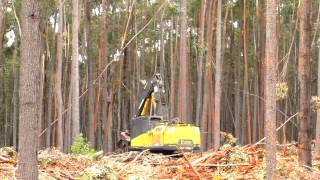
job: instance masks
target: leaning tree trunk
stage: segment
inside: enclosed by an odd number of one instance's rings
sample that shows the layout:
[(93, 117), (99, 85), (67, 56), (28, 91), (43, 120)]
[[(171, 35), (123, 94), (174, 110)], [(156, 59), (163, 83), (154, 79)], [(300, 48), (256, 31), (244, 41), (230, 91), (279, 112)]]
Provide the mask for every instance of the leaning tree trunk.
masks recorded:
[(266, 171), (267, 179), (276, 179), (276, 98), (276, 73), (277, 65), (276, 67), (278, 57), (277, 53), (278, 43), (277, 36), (275, 36), (277, 28), (276, 29), (277, 5), (276, 1), (272, 0), (267, 0), (266, 17), (266, 76), (265, 83), (266, 81), (265, 88), (266, 96), (265, 105), (266, 109), (265, 118), (266, 122), (265, 123), (266, 145)]
[(39, 106), (40, 82), (40, 35), (39, 28), (34, 28), (39, 26), (40, 19), (39, 14), (39, 1), (33, 0), (22, 0), (21, 19), (22, 34), (21, 37), (21, 60), (20, 73), (19, 96), (20, 100), (19, 125), (19, 144), (18, 167), (18, 179), (29, 180), (34, 180), (38, 178), (38, 164), (37, 159), (38, 135), (38, 122), (40, 119)]
[(300, 29), (299, 52), (298, 75), (300, 88), (300, 92), (299, 113), (300, 117), (298, 137), (299, 150), (298, 154), (299, 160), (300, 165), (312, 166), (311, 161), (312, 161), (311, 156), (311, 116), (310, 104), (311, 94), (310, 73), (311, 37), (311, 0), (302, 0), (300, 3)]

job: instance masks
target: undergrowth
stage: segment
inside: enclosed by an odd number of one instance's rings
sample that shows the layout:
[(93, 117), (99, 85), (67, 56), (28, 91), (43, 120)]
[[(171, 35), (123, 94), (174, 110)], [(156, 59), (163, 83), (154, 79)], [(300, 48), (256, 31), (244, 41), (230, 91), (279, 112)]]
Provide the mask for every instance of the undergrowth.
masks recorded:
[(85, 137), (84, 138), (82, 133), (79, 134), (79, 135), (75, 137), (74, 141), (71, 147), (71, 151), (73, 155), (74, 154), (80, 155), (78, 154), (87, 155), (92, 155), (96, 153), (96, 150), (92, 148), (91, 144), (89, 143)]

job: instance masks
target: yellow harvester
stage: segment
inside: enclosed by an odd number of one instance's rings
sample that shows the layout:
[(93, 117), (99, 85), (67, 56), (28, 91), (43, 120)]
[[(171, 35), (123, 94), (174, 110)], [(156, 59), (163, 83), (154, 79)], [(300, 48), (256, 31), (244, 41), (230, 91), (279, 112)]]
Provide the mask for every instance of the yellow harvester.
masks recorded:
[(177, 150), (177, 148), (190, 151), (196, 150), (196, 151), (200, 150), (200, 132), (199, 128), (191, 124), (180, 123), (173, 120), (169, 121), (166, 116), (167, 112), (167, 109), (163, 99), (165, 92), (163, 86), (163, 82), (160, 75), (156, 73), (153, 78), (146, 83), (138, 101), (138, 106), (136, 110), (135, 115), (131, 120), (130, 127), (131, 125), (130, 132), (131, 140), (129, 150), (140, 150), (149, 149), (154, 152), (173, 152)]

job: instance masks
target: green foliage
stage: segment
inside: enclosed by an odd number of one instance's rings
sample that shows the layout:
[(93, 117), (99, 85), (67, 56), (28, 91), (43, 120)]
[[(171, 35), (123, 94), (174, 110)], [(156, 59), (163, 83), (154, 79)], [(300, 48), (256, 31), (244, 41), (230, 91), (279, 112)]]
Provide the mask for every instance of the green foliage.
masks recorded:
[(167, 7), (168, 12), (168, 16), (177, 15), (179, 14), (180, 8), (179, 4), (175, 2), (170, 2)]
[(92, 148), (91, 147), (90, 143), (88, 143), (87, 139), (83, 137), (83, 135), (81, 132), (79, 135), (75, 137), (74, 141), (71, 147), (71, 151), (73, 155), (74, 154), (80, 155), (78, 154), (87, 155), (91, 155), (96, 153), (96, 151)]

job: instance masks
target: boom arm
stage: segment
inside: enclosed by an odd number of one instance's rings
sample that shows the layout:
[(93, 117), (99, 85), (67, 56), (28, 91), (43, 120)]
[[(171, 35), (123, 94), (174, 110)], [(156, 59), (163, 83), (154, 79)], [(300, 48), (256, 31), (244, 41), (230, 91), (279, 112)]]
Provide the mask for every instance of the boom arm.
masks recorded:
[(161, 77), (160, 74), (155, 74), (146, 84), (141, 94), (140, 95), (138, 103), (138, 107), (136, 109), (135, 117), (144, 116), (146, 116), (148, 112), (149, 113), (156, 116), (164, 116), (162, 108), (164, 102), (161, 102), (161, 98), (163, 93), (165, 92), (163, 86), (163, 82)]

